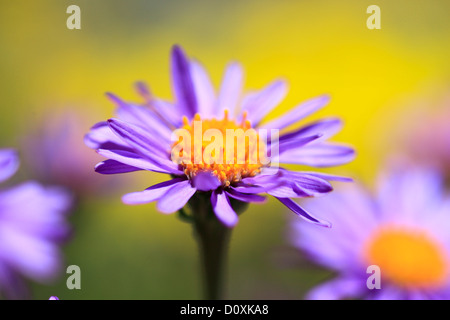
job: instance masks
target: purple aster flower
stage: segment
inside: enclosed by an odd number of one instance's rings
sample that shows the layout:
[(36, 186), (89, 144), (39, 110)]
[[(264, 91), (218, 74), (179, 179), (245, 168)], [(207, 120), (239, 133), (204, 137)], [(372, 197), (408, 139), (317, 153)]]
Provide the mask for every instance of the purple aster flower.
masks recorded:
[[(308, 209), (326, 213), (337, 221), (332, 229), (308, 228), (292, 220), (290, 238), (292, 244), (306, 253), (314, 262), (333, 270), (338, 274), (335, 278), (313, 289), (307, 297), (311, 299), (328, 299), (357, 298), (399, 300), (410, 299), (450, 299), (450, 197), (443, 194), (442, 177), (434, 171), (404, 166), (380, 178), (376, 194), (371, 196), (362, 186), (350, 185), (344, 190), (334, 192), (320, 201), (309, 200), (305, 205)], [(379, 267), (380, 289), (367, 285), (368, 279), (373, 285), (375, 280), (368, 278), (375, 274), (372, 269), (368, 270), (369, 265)]]
[[(6, 190), (0, 190), (0, 293), (9, 298), (23, 298), (26, 290), (20, 276), (25, 276), (37, 281), (47, 281), (55, 278), (61, 268), (61, 255), (59, 243), (67, 237), (69, 232), (69, 227), (66, 222), (65, 214), (70, 206), (71, 199), (66, 193), (59, 189), (53, 188), (45, 188), (34, 182), (27, 182)], [(19, 164), (17, 153), (10, 149), (1, 149), (0, 154), (0, 183), (12, 176), (18, 168)]]
[(45, 121), (41, 121), (27, 133), (23, 140), (23, 156), (26, 167), (29, 171), (30, 176), (44, 184), (62, 186), (69, 190), (79, 197), (85, 197), (110, 192), (121, 182), (116, 179), (103, 179), (90, 170), (97, 162), (101, 161), (101, 157), (79, 142), (85, 134), (87, 128), (91, 125), (86, 117), (72, 109), (66, 109), (61, 112), (52, 111), (45, 115)]
[[(104, 174), (115, 174), (143, 170), (165, 173), (171, 176), (170, 180), (154, 185), (143, 191), (126, 194), (122, 201), (127, 204), (142, 204), (157, 201), (157, 208), (164, 213), (172, 213), (182, 209), (192, 198), (207, 197), (217, 218), (227, 227), (234, 227), (238, 221), (235, 203), (263, 202), (265, 198), (258, 194), (266, 193), (273, 196), (299, 216), (311, 222), (324, 226), (331, 226), (328, 222), (315, 217), (300, 207), (292, 198), (297, 198), (317, 196), (332, 191), (329, 181), (349, 179), (313, 172), (301, 172), (275, 168), (259, 163), (251, 164), (247, 161), (242, 164), (208, 163), (204, 160), (199, 163), (177, 163), (171, 160), (171, 150), (174, 145), (172, 134), (175, 129), (183, 129), (193, 133), (195, 122), (202, 123), (203, 129), (210, 128), (223, 133), (228, 129), (278, 129), (282, 131), (277, 145), (279, 152), (272, 162), (320, 167), (335, 166), (351, 161), (355, 155), (353, 149), (347, 146), (326, 141), (341, 129), (341, 119), (328, 118), (303, 126), (290, 127), (327, 104), (330, 98), (321, 96), (302, 103), (277, 119), (264, 122), (266, 115), (283, 100), (287, 92), (287, 83), (282, 80), (276, 80), (258, 92), (242, 95), (243, 71), (239, 63), (228, 64), (219, 91), (215, 92), (207, 73), (199, 62), (187, 58), (180, 47), (174, 46), (171, 55), (172, 84), (175, 102), (171, 103), (154, 97), (143, 84), (138, 84), (138, 90), (147, 103), (143, 106), (126, 102), (114, 95), (108, 95), (117, 106), (117, 117), (95, 125), (85, 137), (85, 143), (107, 159), (96, 166), (95, 171)], [(245, 150), (245, 158), (249, 157), (252, 151)]]
[(51, 300), (61, 300), (56, 296), (52, 296), (48, 299)]

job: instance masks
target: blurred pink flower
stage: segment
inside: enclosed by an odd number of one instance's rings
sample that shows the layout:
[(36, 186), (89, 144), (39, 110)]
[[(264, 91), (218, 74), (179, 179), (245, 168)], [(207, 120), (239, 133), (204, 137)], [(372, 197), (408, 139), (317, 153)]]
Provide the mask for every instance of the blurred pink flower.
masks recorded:
[(436, 108), (430, 111), (431, 107), (424, 110), (419, 110), (417, 114), (410, 117), (404, 124), (403, 129), (404, 133), (402, 134), (403, 142), (406, 148), (406, 153), (411, 157), (413, 161), (422, 165), (431, 166), (441, 171), (446, 177), (450, 178), (450, 96)]

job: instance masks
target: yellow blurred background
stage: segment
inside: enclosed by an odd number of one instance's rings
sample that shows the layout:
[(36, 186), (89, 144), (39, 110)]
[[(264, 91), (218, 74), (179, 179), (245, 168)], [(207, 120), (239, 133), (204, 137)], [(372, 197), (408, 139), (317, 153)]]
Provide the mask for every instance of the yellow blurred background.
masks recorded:
[[(288, 97), (271, 116), (278, 115), (304, 100), (327, 92), (332, 98), (330, 105), (312, 117), (339, 116), (345, 120), (345, 128), (335, 139), (353, 145), (359, 154), (353, 164), (325, 170), (337, 174), (348, 174), (369, 184), (392, 151), (397, 149), (391, 136), (400, 122), (407, 120), (415, 100), (430, 101), (430, 109), (437, 97), (447, 94), (450, 81), (450, 1), (375, 1), (255, 1), (231, 1), (61, 0), (18, 0), (0, 3), (0, 67), (1, 73), (0, 146), (19, 146), (19, 140), (31, 125), (45, 124), (43, 114), (70, 107), (91, 118), (93, 123), (112, 117), (114, 106), (103, 94), (110, 91), (130, 101), (140, 101), (132, 87), (137, 80), (148, 82), (156, 96), (170, 99), (169, 51), (173, 44), (181, 44), (189, 55), (203, 62), (218, 86), (224, 67), (229, 60), (238, 60), (244, 65), (246, 73), (245, 89), (259, 88), (279, 76), (287, 79), (291, 85)], [(198, 257), (190, 226), (175, 217), (158, 214), (154, 205), (126, 206), (119, 199), (123, 193), (141, 190), (163, 178), (155, 174), (139, 172), (131, 174), (133, 181), (113, 195), (85, 199), (72, 217), (74, 237), (65, 248), (66, 265), (75, 264), (81, 267), (82, 290), (67, 290), (64, 275), (53, 285), (33, 285), (34, 298), (45, 299), (54, 294), (63, 299), (201, 299)], [(291, 214), (277, 202), (271, 200), (265, 205), (253, 205), (242, 216), (233, 234), (229, 258), (227, 297), (233, 299), (300, 299), (312, 285), (329, 277), (329, 273), (292, 260), (285, 239), (287, 217)], [(367, 7), (376, 3), (381, 9), (381, 30), (370, 30), (366, 27)], [(68, 30), (66, 7), (76, 3), (81, 9), (81, 30)]]

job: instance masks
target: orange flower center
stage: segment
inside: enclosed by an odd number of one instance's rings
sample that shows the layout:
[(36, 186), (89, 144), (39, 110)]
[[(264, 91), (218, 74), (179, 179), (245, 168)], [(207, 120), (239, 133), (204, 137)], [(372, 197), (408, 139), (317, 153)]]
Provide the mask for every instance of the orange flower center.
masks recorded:
[(245, 113), (240, 124), (233, 120), (228, 119), (228, 110), (225, 110), (224, 116), (222, 120), (214, 119), (202, 120), (198, 113), (190, 123), (187, 118), (183, 116), (183, 126), (177, 130), (178, 141), (173, 144), (172, 149), (172, 160), (182, 165), (185, 173), (190, 179), (201, 172), (209, 172), (216, 176), (224, 186), (228, 186), (233, 183), (237, 182), (246, 177), (251, 177), (256, 175), (261, 172), (262, 167), (267, 164), (266, 149), (266, 144), (256, 130), (252, 129), (250, 122), (246, 118)]
[(436, 287), (442, 284), (447, 276), (447, 260), (445, 252), (439, 243), (425, 232), (421, 230), (415, 230), (390, 226), (379, 229), (369, 240), (365, 249), (367, 261), (380, 267), (382, 278), (388, 279), (392, 282), (400, 286), (412, 288), (423, 288)]

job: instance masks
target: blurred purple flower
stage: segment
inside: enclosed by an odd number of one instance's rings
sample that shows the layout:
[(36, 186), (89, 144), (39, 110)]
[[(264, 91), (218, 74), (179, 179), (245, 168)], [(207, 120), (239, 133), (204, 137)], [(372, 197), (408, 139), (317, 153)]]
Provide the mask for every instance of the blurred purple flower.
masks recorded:
[[(247, 129), (286, 129), (326, 105), (330, 99), (326, 96), (317, 97), (299, 105), (277, 119), (262, 123), (267, 114), (282, 101), (287, 93), (287, 83), (282, 80), (274, 81), (262, 90), (249, 94), (242, 99), (243, 71), (239, 63), (231, 63), (226, 69), (220, 89), (217, 95), (208, 76), (201, 63), (188, 59), (180, 47), (174, 46), (171, 55), (172, 85), (175, 99), (173, 104), (153, 97), (144, 85), (139, 84), (138, 89), (148, 103), (145, 107), (125, 102), (110, 93), (109, 97), (117, 104), (117, 118), (96, 124), (86, 136), (86, 144), (108, 159), (96, 166), (95, 171), (104, 174), (115, 174), (143, 170), (165, 173), (171, 176), (171, 180), (152, 186), (145, 191), (128, 194), (122, 198), (125, 204), (140, 204), (158, 201), (157, 207), (161, 212), (170, 213), (182, 209), (194, 194), (210, 192), (210, 201), (216, 217), (226, 226), (233, 227), (238, 221), (238, 216), (229, 201), (252, 202), (263, 202), (265, 198), (257, 194), (266, 193), (275, 197), (299, 216), (311, 222), (324, 226), (331, 226), (328, 222), (312, 216), (291, 199), (316, 196), (333, 190), (328, 180), (350, 180), (345, 178), (312, 172), (297, 172), (260, 166), (253, 167), (245, 165), (198, 165), (178, 164), (171, 161), (172, 131), (178, 128), (192, 129), (193, 121), (202, 121), (203, 125), (221, 130), (238, 128)], [(279, 140), (279, 155), (277, 160), (281, 163), (306, 165), (318, 167), (335, 166), (351, 161), (354, 156), (353, 148), (328, 142), (328, 138), (340, 131), (342, 124), (338, 118), (327, 118), (282, 134)]]
[[(59, 245), (69, 234), (69, 227), (66, 221), (66, 213), (71, 205), (71, 199), (66, 192), (56, 188), (45, 188), (34, 182), (27, 182), (0, 192), (0, 293), (9, 298), (23, 298), (25, 287), (20, 277), (22, 275), (37, 281), (47, 281), (56, 277), (61, 267), (61, 255)], [(0, 154), (0, 183), (12, 176), (18, 168), (19, 164), (17, 153), (10, 149), (1, 149)]]
[(56, 296), (52, 296), (48, 299), (51, 300), (61, 300)]
[[(331, 229), (307, 228), (296, 221), (292, 221), (289, 238), (294, 246), (303, 250), (311, 260), (338, 273), (337, 277), (313, 289), (307, 297), (311, 299), (330, 299), (357, 298), (399, 300), (408, 299), (450, 299), (450, 197), (443, 195), (442, 177), (435, 172), (406, 166), (393, 172), (389, 175), (381, 177), (377, 194), (371, 197), (362, 186), (353, 185), (344, 190), (334, 192), (321, 201), (310, 200), (305, 205), (308, 209), (326, 213), (338, 222)], [(381, 289), (369, 289), (366, 282), (371, 275), (366, 269), (372, 265), (379, 266), (381, 273)]]
[(45, 184), (63, 186), (79, 197), (91, 196), (110, 191), (118, 184), (110, 179), (102, 179), (97, 174), (93, 173), (91, 169), (101, 158), (96, 154), (94, 154), (81, 142), (86, 131), (89, 127), (88, 120), (75, 111), (66, 109), (61, 113), (53, 112), (45, 117), (45, 121), (41, 121), (38, 127), (33, 128), (24, 139), (23, 144), (23, 150), (25, 163), (30, 170), (30, 175), (37, 180)]

